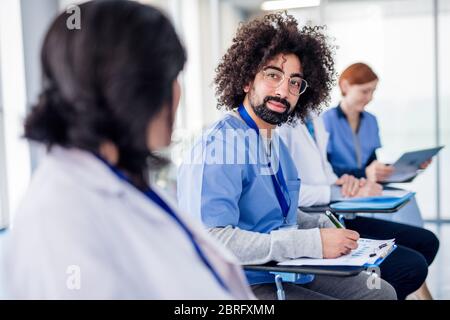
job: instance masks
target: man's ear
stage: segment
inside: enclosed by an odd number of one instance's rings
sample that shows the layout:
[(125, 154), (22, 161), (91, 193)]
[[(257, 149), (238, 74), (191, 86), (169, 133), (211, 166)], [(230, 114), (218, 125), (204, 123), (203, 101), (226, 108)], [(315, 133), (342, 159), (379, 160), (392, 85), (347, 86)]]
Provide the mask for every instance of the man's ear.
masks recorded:
[(251, 86), (251, 82), (249, 83), (248, 84), (244, 86), (243, 90), (246, 94), (247, 93), (250, 91)]

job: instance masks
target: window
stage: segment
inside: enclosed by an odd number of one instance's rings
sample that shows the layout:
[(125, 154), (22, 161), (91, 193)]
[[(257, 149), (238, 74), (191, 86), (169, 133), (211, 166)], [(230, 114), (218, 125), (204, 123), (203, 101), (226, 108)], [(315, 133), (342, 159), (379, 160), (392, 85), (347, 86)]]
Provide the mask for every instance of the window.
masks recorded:
[(22, 124), (26, 111), (26, 94), (22, 34), (20, 1), (7, 0), (0, 2), (0, 102), (1, 109), (0, 120), (0, 196), (1, 205), (0, 227), (7, 227), (11, 217), (27, 187), (30, 175), (30, 164), (29, 149), (25, 140), (21, 139), (22, 131)]
[[(378, 118), (383, 146), (378, 155), (381, 160), (387, 162), (395, 161), (403, 152), (422, 148), (433, 147), (436, 143), (436, 119), (434, 27), (433, 0), (372, 0), (370, 1), (330, 1), (324, 10), (324, 23), (328, 25), (329, 33), (336, 38), (336, 43), (339, 47), (337, 54), (337, 68), (339, 72), (352, 63), (360, 61), (367, 63), (374, 68), (380, 79), (377, 91), (367, 110), (375, 114)], [(436, 160), (432, 165), (412, 183), (404, 186), (417, 192), (417, 199), (425, 219), (435, 219), (438, 215), (438, 198)], [(336, 105), (339, 100), (339, 92), (337, 88), (333, 91), (333, 101)], [(441, 170), (445, 167), (441, 160)]]
[(442, 151), (440, 157), (440, 200), (441, 218), (450, 220), (450, 130), (450, 62), (448, 58), (450, 55), (450, 42), (448, 39), (448, 32), (450, 29), (450, 2), (446, 0), (440, 0), (438, 3), (437, 28), (438, 26), (438, 49), (437, 56), (439, 60), (438, 69), (439, 111), (438, 115), (439, 119), (439, 143), (447, 146)]

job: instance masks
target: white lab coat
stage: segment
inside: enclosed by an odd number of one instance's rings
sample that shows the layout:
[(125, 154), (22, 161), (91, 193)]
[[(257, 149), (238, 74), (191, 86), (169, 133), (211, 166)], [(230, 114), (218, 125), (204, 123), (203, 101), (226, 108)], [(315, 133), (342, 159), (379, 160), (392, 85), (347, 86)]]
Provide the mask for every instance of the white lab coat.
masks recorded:
[[(198, 225), (186, 216), (178, 212), (179, 217), (188, 225), (211, 263), (231, 290), (230, 294), (221, 287), (199, 258), (185, 233), (166, 212), (133, 187), (119, 178), (97, 158), (84, 151), (53, 147), (35, 173), (28, 190), (17, 213), (8, 241), (6, 261), (7, 285), (11, 298), (38, 299), (205, 299), (254, 298), (236, 259), (223, 248)], [(160, 190), (156, 190), (171, 206), (176, 207)]]
[[(331, 164), (327, 161), (327, 145), (329, 137), (321, 117), (312, 114), (314, 130), (317, 143), (314, 141), (305, 124), (298, 122), (294, 127), (286, 124), (278, 129), (280, 136), (287, 146), (296, 165), (301, 180), (301, 184), (299, 200), (299, 206), (308, 206), (329, 204), (331, 197), (331, 185), (335, 183), (338, 178), (333, 171)], [(394, 214), (362, 214), (362, 216), (403, 223), (419, 227), (423, 227), (424, 224), (421, 213), (414, 196), (407, 205)]]
[(317, 117), (313, 117), (313, 122), (315, 129), (315, 135), (317, 140), (317, 144), (313, 139), (306, 126), (298, 121), (294, 127), (286, 124), (277, 129), (281, 138), (286, 144), (295, 163), (301, 180), (301, 184), (299, 202), (299, 206), (308, 206), (329, 204), (331, 196), (331, 185), (335, 183), (338, 178), (334, 173), (330, 163), (328, 162), (326, 153), (328, 140), (329, 135), (324, 126), (322, 119)]

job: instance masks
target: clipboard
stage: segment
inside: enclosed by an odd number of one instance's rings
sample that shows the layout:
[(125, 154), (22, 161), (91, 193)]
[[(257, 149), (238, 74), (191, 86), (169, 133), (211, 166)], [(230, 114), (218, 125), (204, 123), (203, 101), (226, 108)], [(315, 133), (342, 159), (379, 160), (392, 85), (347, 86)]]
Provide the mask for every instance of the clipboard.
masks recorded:
[(305, 265), (299, 266), (288, 266), (278, 265), (277, 262), (273, 261), (260, 265), (243, 265), (244, 271), (253, 271), (268, 272), (275, 275), (282, 275), (284, 281), (295, 282), (303, 278), (310, 280), (314, 279), (314, 275), (326, 275), (340, 277), (350, 277), (355, 276), (370, 268), (378, 267), (398, 246), (394, 244), (387, 253), (387, 254), (379, 258), (373, 264), (365, 264), (362, 266), (309, 266)]
[(398, 246), (394, 244), (391, 248), (387, 253), (385, 256), (379, 258), (374, 262), (376, 263), (370, 264), (365, 264), (364, 267), (367, 268), (374, 267), (378, 267), (397, 247)]
[(357, 241), (359, 245), (357, 249), (353, 250), (348, 254), (335, 258), (324, 258), (320, 259), (312, 258), (303, 258), (289, 259), (278, 263), (278, 266), (291, 266), (314, 267), (345, 267), (349, 266), (358, 267), (363, 267), (365, 268), (379, 266), (397, 247), (395, 244), (395, 239), (381, 240), (362, 238)]

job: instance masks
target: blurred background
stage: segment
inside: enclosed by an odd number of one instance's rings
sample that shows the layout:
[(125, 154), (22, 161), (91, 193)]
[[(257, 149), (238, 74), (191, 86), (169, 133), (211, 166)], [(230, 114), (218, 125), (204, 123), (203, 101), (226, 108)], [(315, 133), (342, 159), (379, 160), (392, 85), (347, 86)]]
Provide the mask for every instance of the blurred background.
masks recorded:
[[(180, 161), (183, 148), (204, 128), (219, 118), (221, 114), (217, 109), (212, 83), (216, 66), (230, 44), (239, 23), (263, 14), (269, 10), (286, 10), (297, 18), (300, 25), (326, 25), (328, 35), (336, 46), (336, 69), (339, 73), (349, 64), (360, 61), (369, 64), (380, 77), (378, 88), (368, 110), (378, 117), (383, 147), (377, 156), (384, 162), (394, 162), (403, 152), (440, 145), (447, 145), (429, 168), (410, 184), (403, 186), (417, 192), (417, 198), (428, 228), (439, 234), (441, 241), (450, 245), (446, 229), (450, 229), (450, 92), (450, 40), (450, 0), (309, 0), (287, 1), (237, 0), (149, 0), (144, 2), (159, 7), (171, 18), (188, 51), (188, 63), (181, 77), (183, 92), (174, 135), (174, 148), (168, 152), (175, 164), (157, 175), (158, 183), (173, 192), (177, 165)], [(55, 15), (78, 1), (54, 0), (1, 0), (0, 5), (0, 227), (7, 227), (13, 219), (13, 213), (28, 184), (33, 170), (39, 162), (41, 151), (20, 138), (22, 131), (22, 121), (28, 109), (36, 102), (41, 86), (39, 53), (44, 34)], [(450, 279), (450, 274), (433, 278), (430, 287), (437, 298), (450, 298), (450, 287), (442, 285)], [(442, 247), (433, 274), (442, 275), (445, 264), (450, 258)], [(334, 88), (330, 108), (339, 102), (339, 91)]]

